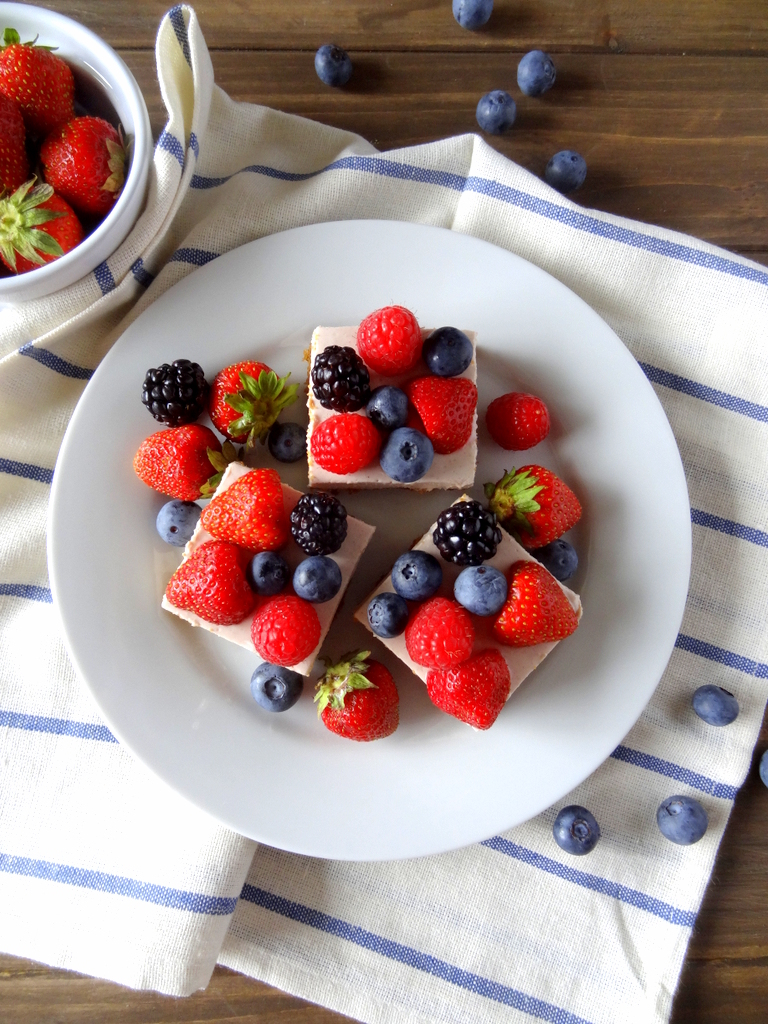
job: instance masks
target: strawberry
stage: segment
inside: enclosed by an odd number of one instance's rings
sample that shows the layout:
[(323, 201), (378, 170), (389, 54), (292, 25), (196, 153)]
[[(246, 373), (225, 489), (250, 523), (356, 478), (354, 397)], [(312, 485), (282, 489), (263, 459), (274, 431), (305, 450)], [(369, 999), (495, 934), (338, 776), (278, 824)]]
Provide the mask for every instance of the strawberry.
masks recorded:
[(51, 51), (51, 47), (35, 45), (35, 41), (22, 44), (18, 32), (11, 28), (6, 28), (3, 35), (3, 44), (0, 50), (0, 92), (15, 101), (19, 107), (28, 130), (35, 135), (46, 135), (55, 128), (74, 117), (74, 78), (69, 65), (60, 57)]
[(494, 635), (499, 642), (512, 646), (528, 646), (561, 640), (574, 632), (578, 625), (578, 619), (559, 584), (541, 564), (535, 561), (521, 560), (512, 565), (507, 572), (508, 586), (508, 598), (493, 626)]
[(226, 489), (212, 499), (201, 515), (201, 524), (212, 536), (238, 544), (254, 552), (277, 549), (285, 545), (290, 535), (290, 527), (284, 504), (282, 486), (278, 473), (272, 469), (254, 469), (240, 477)]
[(485, 493), (489, 499), (489, 505), (505, 528), (518, 535), (523, 546), (529, 549), (539, 548), (558, 538), (578, 522), (582, 513), (579, 500), (567, 485), (548, 469), (537, 465), (529, 465), (505, 473), (497, 483), (485, 483)]
[(460, 664), (444, 670), (430, 669), (426, 683), (429, 697), (438, 708), (477, 729), (487, 730), (497, 718), (510, 692), (511, 680), (507, 664), (498, 650), (492, 648), (480, 652)]
[(421, 331), (414, 315), (402, 306), (389, 306), (375, 311), (363, 320), (359, 326), (356, 337), (358, 352), (369, 367), (383, 376), (392, 376), (411, 370), (421, 357), (422, 343)]
[(310, 453), (316, 464), (327, 471), (342, 475), (352, 474), (370, 464), (378, 455), (381, 447), (382, 437), (373, 424), (366, 416), (350, 413), (333, 415), (322, 421), (312, 433), (310, 441)]
[(407, 385), (406, 390), (409, 399), (422, 421), (436, 453), (447, 454), (457, 451), (465, 445), (471, 437), (477, 400), (477, 388), (473, 382), (462, 377), (448, 378), (429, 376), (415, 379)]
[(337, 665), (333, 665), (326, 658), (326, 671), (318, 683), (315, 699), (318, 705), (318, 714), (327, 728), (338, 735), (357, 741), (371, 741), (389, 736), (397, 729), (399, 722), (399, 695), (392, 676), (385, 666), (375, 661), (367, 661), (370, 651), (345, 654)]
[(251, 638), (257, 653), (269, 663), (275, 665), (290, 666), (298, 664), (308, 657), (320, 642), (321, 626), (317, 613), (313, 605), (293, 594), (280, 594), (265, 601), (254, 617), (251, 629)]
[(490, 403), (486, 412), (486, 424), (493, 440), (505, 450), (524, 450), (536, 445), (547, 437), (550, 427), (549, 413), (543, 401), (534, 395), (513, 392), (501, 396)]
[(469, 615), (456, 601), (441, 597), (434, 597), (424, 602), (410, 619), (405, 631), (405, 641), (408, 654), (412, 660), (421, 666), (444, 669), (466, 660), (471, 654), (475, 636), (474, 626)]
[(225, 437), (253, 446), (256, 439), (263, 440), (283, 409), (295, 401), (299, 388), (297, 384), (285, 385), (290, 373), (280, 379), (268, 366), (260, 362), (251, 360), (230, 365), (217, 374), (210, 389), (208, 404), (209, 414), (214, 425)]
[(210, 453), (220, 453), (221, 446), (214, 433), (207, 427), (197, 424), (191, 424), (156, 432), (144, 440), (135, 455), (133, 464), (136, 474), (149, 486), (169, 496), (180, 500), (193, 501), (200, 497), (213, 468), (210, 459)]
[(11, 99), (0, 93), (0, 191), (15, 192), (29, 177), (29, 163), (25, 146), (25, 127), (18, 105)]
[(75, 247), (83, 239), (83, 229), (75, 213), (63, 199), (55, 194), (49, 185), (34, 186), (34, 179), (25, 183), (9, 196), (0, 199), (0, 259), (11, 270), (17, 273), (23, 273), (60, 257)]
[(104, 216), (112, 209), (123, 187), (125, 178), (126, 150), (122, 137), (110, 123), (100, 118), (87, 116), (74, 118), (48, 135), (41, 148), (40, 155), (44, 168), (45, 180), (81, 214)]
[(205, 621), (221, 625), (233, 625), (242, 621), (252, 612), (256, 602), (256, 595), (247, 582), (245, 571), (250, 557), (248, 553), (233, 544), (216, 540), (203, 543), (184, 561), (171, 578), (166, 589), (166, 600), (175, 607), (193, 612)]

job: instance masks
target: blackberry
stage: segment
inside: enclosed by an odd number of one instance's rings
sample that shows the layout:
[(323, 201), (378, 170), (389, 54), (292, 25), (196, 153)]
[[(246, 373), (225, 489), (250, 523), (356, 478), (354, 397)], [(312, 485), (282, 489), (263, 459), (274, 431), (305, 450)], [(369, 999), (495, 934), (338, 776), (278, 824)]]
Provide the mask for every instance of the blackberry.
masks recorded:
[(493, 557), (501, 540), (501, 531), (497, 524), (496, 515), (474, 500), (458, 502), (442, 512), (438, 517), (433, 534), (433, 540), (443, 557), (448, 561), (461, 565), (478, 565), (484, 561)]
[(336, 552), (341, 546), (347, 534), (347, 511), (335, 496), (327, 493), (320, 492), (304, 494), (294, 508), (290, 517), (292, 537), (307, 555), (327, 555)]
[(152, 368), (147, 371), (143, 385), (142, 400), (155, 419), (172, 427), (194, 422), (204, 410), (208, 394), (209, 386), (202, 369), (198, 364), (187, 359), (179, 359), (170, 364), (164, 363), (157, 368)]
[(323, 407), (343, 413), (356, 411), (366, 406), (371, 396), (369, 371), (365, 364), (352, 347), (332, 345), (326, 348), (316, 356), (311, 373), (311, 379), (313, 394)]

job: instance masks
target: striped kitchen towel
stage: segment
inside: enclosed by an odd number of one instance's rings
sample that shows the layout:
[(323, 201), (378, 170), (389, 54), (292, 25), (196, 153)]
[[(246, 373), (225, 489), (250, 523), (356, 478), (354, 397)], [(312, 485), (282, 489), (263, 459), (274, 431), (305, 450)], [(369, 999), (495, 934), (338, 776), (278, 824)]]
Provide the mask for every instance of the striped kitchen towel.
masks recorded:
[[(559, 1022), (563, 1024), (653, 1024), (667, 1020), (685, 950), (735, 795), (746, 774), (768, 694), (768, 488), (768, 271), (692, 238), (577, 207), (470, 135), (381, 155), (356, 136), (267, 109), (234, 103), (215, 87), (208, 53), (193, 10), (178, 6), (161, 22), (156, 58), (169, 121), (158, 142), (147, 210), (127, 241), (95, 274), (53, 297), (5, 312), (0, 321), (0, 652), (0, 739), (3, 769), (0, 808), (0, 948), (133, 985), (184, 995), (207, 982), (215, 960), (366, 1022), (395, 1024)], [(692, 506), (693, 568), (685, 619), (666, 673), (642, 718), (603, 766), (562, 802), (586, 804), (599, 819), (604, 837), (590, 857), (577, 861), (558, 850), (550, 836), (557, 807), (508, 832), (454, 853), (410, 862), (367, 864), (328, 862), (258, 847), (220, 827), (165, 788), (116, 744), (72, 672), (60, 640), (45, 569), (45, 519), (48, 491), (63, 431), (91, 372), (129, 321), (183, 276), (247, 240), (314, 221), (347, 218), (407, 219), (472, 234), (521, 255), (560, 279), (602, 315), (638, 359), (666, 410), (683, 458)], [(709, 812), (710, 828), (698, 845), (682, 849), (663, 840), (654, 823), (656, 806), (675, 791), (695, 795)], [(737, 695), (742, 713), (728, 729), (709, 728), (690, 711), (690, 693), (705, 681), (722, 685)], [(658, 514), (658, 500), (649, 490), (649, 514)]]

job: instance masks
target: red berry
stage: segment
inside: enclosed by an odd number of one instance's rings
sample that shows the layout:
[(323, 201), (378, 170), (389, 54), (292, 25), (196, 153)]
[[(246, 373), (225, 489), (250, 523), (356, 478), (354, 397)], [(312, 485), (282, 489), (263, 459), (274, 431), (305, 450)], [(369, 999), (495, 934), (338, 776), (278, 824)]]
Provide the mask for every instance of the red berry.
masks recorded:
[(233, 625), (242, 621), (252, 612), (256, 602), (256, 596), (246, 580), (245, 571), (249, 558), (249, 553), (231, 543), (220, 541), (209, 541), (199, 546), (188, 559), (184, 561), (171, 578), (166, 589), (166, 600), (175, 607), (193, 612), (206, 621), (220, 625)]
[(136, 473), (147, 485), (169, 496), (180, 500), (193, 501), (201, 496), (203, 486), (212, 474), (214, 468), (210, 462), (208, 450), (221, 452), (221, 445), (213, 432), (208, 428), (199, 424), (191, 424), (156, 432), (143, 441), (134, 458), (133, 466)]
[(473, 382), (465, 378), (444, 378), (436, 376), (428, 376), (411, 381), (406, 389), (409, 399), (423, 423), (427, 435), (432, 442), (435, 453), (448, 454), (460, 449), (470, 440), (474, 424), (474, 415), (477, 403), (477, 388)]
[(511, 679), (507, 664), (498, 650), (492, 648), (481, 652), (458, 665), (444, 670), (429, 670), (426, 684), (430, 699), (440, 709), (477, 729), (487, 729), (493, 724), (505, 703), (511, 689)]
[(13, 192), (29, 178), (29, 164), (25, 144), (25, 127), (18, 105), (11, 99), (0, 93), (0, 191)]
[(489, 499), (489, 506), (506, 528), (516, 533), (524, 547), (531, 549), (541, 547), (558, 538), (578, 522), (582, 513), (580, 502), (571, 489), (553, 473), (544, 467), (536, 465), (526, 465), (517, 470), (508, 471), (496, 484), (489, 483), (485, 485), (485, 493)]
[(263, 440), (283, 409), (295, 401), (299, 388), (297, 384), (285, 385), (290, 373), (281, 378), (264, 363), (250, 360), (230, 365), (217, 374), (210, 389), (208, 401), (209, 414), (214, 425), (225, 437), (253, 445), (256, 439)]
[(23, 273), (56, 259), (73, 249), (83, 239), (83, 229), (75, 213), (63, 199), (55, 194), (49, 185), (34, 186), (34, 179), (22, 184), (13, 194), (0, 199), (0, 259), (12, 271)]
[(126, 151), (121, 137), (112, 124), (98, 117), (85, 116), (74, 118), (48, 135), (40, 150), (46, 181), (80, 213), (103, 216), (112, 209), (123, 187), (125, 178)]
[(214, 497), (203, 511), (200, 520), (202, 527), (215, 537), (238, 544), (254, 552), (278, 549), (287, 543), (290, 532), (289, 521), (285, 509), (281, 482), (278, 473), (272, 469), (255, 469), (241, 476), (223, 491)]
[(573, 633), (578, 625), (578, 618), (558, 583), (540, 563), (534, 561), (520, 560), (512, 565), (507, 572), (508, 586), (508, 598), (493, 626), (494, 633), (499, 642), (512, 646), (528, 646), (561, 640)]
[(405, 630), (405, 643), (410, 658), (420, 666), (443, 669), (464, 661), (471, 655), (475, 637), (475, 632), (470, 616), (456, 601), (441, 597), (434, 597), (422, 604), (411, 618)]
[(35, 46), (33, 42), (21, 43), (18, 33), (13, 29), (6, 28), (3, 34), (3, 46), (0, 50), (0, 91), (18, 104), (28, 130), (37, 135), (45, 135), (59, 125), (74, 117), (74, 79), (70, 66), (59, 56), (47, 48)]
[(327, 471), (342, 475), (354, 473), (368, 465), (378, 456), (383, 438), (367, 416), (351, 413), (334, 415), (322, 421), (312, 433), (310, 441), (310, 453), (316, 464)]
[(534, 395), (513, 392), (501, 396), (490, 403), (486, 412), (486, 424), (493, 440), (505, 450), (525, 450), (538, 444), (547, 437), (550, 427), (549, 413), (543, 401)]
[(307, 658), (318, 645), (321, 634), (321, 626), (315, 608), (308, 602), (292, 594), (281, 594), (267, 600), (259, 609), (254, 617), (251, 629), (251, 638), (257, 653), (266, 661), (274, 665), (293, 666)]
[(422, 341), (421, 331), (414, 315), (402, 306), (389, 306), (375, 311), (362, 321), (357, 332), (357, 346), (359, 353), (369, 368), (384, 376), (392, 376), (409, 371), (416, 365), (421, 355)]
[(326, 728), (338, 735), (357, 741), (371, 741), (391, 735), (399, 725), (399, 695), (392, 676), (383, 664), (366, 660), (370, 652), (364, 651), (347, 656), (337, 665), (329, 666), (317, 686), (316, 699), (320, 716)]

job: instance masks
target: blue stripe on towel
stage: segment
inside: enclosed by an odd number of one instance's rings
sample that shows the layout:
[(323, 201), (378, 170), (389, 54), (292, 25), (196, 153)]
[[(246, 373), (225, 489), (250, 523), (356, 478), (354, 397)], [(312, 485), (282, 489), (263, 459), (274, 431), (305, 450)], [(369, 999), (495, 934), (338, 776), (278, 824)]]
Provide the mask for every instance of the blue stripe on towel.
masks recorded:
[(722, 664), (758, 678), (768, 678), (768, 664), (762, 663), (709, 643), (681, 633), (675, 642), (675, 646), (680, 649)]
[(233, 913), (237, 902), (236, 898), (213, 896), (171, 888), (126, 877), (57, 863), (0, 853), (0, 870), (10, 874), (26, 876), (99, 891), (189, 912), (213, 915), (228, 915)]
[(142, 286), (147, 287), (153, 282), (154, 276), (145, 269), (142, 258), (138, 258), (132, 265), (130, 269), (133, 275)]
[(5, 727), (33, 732), (40, 732), (83, 739), (114, 743), (119, 742), (106, 726), (99, 724), (9, 711), (0, 709), (0, 727)]
[(184, 20), (182, 5), (176, 5), (168, 11), (168, 16), (186, 61), (191, 66), (191, 54), (189, 45), (187, 27)]
[(679, 908), (634, 889), (629, 888), (596, 875), (569, 867), (510, 841), (500, 836), (496, 836), (482, 842), (481, 845), (551, 874), (569, 882), (616, 899), (657, 916), (673, 924), (690, 928), (694, 925), (696, 914)]
[(99, 285), (103, 295), (105, 295), (115, 288), (116, 284), (111, 271), (106, 261), (104, 261), (96, 267), (93, 272)]
[(720, 782), (676, 764), (638, 750), (619, 745), (613, 752), (611, 757), (624, 762), (668, 777), (713, 796), (729, 800), (734, 800), (738, 791), (737, 787)]
[(35, 347), (31, 341), (17, 350), (19, 354), (30, 358), (59, 374), (75, 379), (88, 380), (93, 375), (94, 371), (63, 359), (47, 349), (40, 347)]
[(668, 388), (762, 422), (768, 422), (768, 407), (757, 404), (726, 392), (721, 391), (646, 363), (638, 362), (641, 368), (651, 382)]
[(158, 139), (157, 147), (162, 149), (168, 152), (176, 158), (182, 168), (184, 164), (184, 149), (177, 138), (164, 128)]
[(11, 596), (46, 603), (52, 603), (52, 594), (49, 588), (29, 584), (15, 583), (0, 583), (0, 596)]
[(53, 470), (32, 464), (3, 458), (0, 458), (0, 473), (5, 473), (47, 484), (51, 484), (53, 477)]
[(196, 248), (182, 247), (173, 253), (167, 262), (179, 262), (188, 263), (200, 267), (205, 265), (218, 257), (220, 254), (214, 252)]
[(469, 972), (437, 958), (301, 904), (286, 899), (246, 883), (243, 888), (241, 898), (274, 913), (342, 939), (481, 996), (514, 1008), (531, 1016), (555, 1024), (588, 1024), (590, 1023), (564, 1009), (497, 982)]
[(692, 508), (691, 513), (691, 519), (693, 524), (709, 528), (764, 547), (768, 547), (768, 533), (757, 529)]

